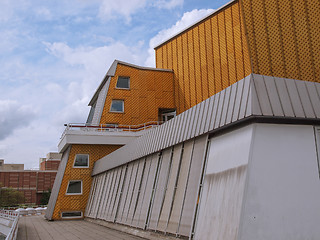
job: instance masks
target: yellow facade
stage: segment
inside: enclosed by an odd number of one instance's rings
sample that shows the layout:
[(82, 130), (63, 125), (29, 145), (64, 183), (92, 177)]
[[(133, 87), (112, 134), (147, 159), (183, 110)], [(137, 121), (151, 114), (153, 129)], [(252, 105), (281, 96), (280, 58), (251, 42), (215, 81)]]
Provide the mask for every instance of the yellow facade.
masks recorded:
[(243, 20), (241, 13), (242, 11), (239, 2), (235, 1), (222, 9), (156, 48), (156, 66), (159, 68), (174, 69), (174, 81), (175, 103), (177, 107), (177, 112), (180, 113), (197, 104), (248, 75), (252, 72), (246, 38)]
[[(158, 121), (158, 109), (163, 108), (171, 109), (175, 108), (174, 101), (173, 73), (169, 71), (153, 70), (140, 69), (135, 67), (118, 63), (115, 75), (111, 79), (108, 92), (106, 99), (105, 104), (101, 118), (100, 124), (115, 123), (125, 125), (137, 125), (152, 121)], [(111, 101), (114, 100), (124, 100), (124, 113), (118, 113), (110, 112)], [(115, 87), (119, 76), (123, 76), (130, 77), (130, 89), (119, 89)]]
[[(77, 211), (81, 211), (84, 213), (90, 191), (92, 180), (91, 174), (94, 163), (96, 161), (110, 153), (116, 150), (122, 146), (114, 145), (72, 145), (69, 155), (67, 164), (61, 185), (53, 214), (52, 219), (57, 220), (61, 219), (61, 213), (64, 212)], [(66, 195), (68, 185), (70, 180), (82, 180), (82, 195)], [(73, 168), (74, 161), (76, 154), (89, 154), (89, 168)]]
[(320, 44), (319, 40), (320, 32), (320, 22), (319, 18), (320, 4), (318, 0), (241, 0), (245, 20), (252, 63), (254, 73), (265, 75), (283, 77), (316, 82), (320, 82)]

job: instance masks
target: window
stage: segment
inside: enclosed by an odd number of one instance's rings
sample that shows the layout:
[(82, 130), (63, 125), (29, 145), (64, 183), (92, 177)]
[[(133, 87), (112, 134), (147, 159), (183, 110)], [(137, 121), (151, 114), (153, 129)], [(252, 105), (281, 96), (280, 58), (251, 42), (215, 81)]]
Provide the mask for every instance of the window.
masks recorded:
[(87, 154), (77, 154), (75, 158), (74, 165), (74, 167), (81, 168), (85, 168), (89, 167), (89, 155)]
[(71, 180), (73, 181), (69, 181), (69, 184), (67, 190), (67, 195), (77, 195), (82, 194), (82, 181), (80, 180)]
[(112, 100), (110, 111), (111, 112), (124, 112), (124, 101), (122, 100)]
[(123, 77), (119, 76), (117, 81), (116, 88), (125, 89), (129, 89), (130, 87), (130, 78), (128, 77)]
[(82, 212), (80, 211), (73, 211), (71, 212), (62, 212), (61, 215), (62, 218), (82, 218)]

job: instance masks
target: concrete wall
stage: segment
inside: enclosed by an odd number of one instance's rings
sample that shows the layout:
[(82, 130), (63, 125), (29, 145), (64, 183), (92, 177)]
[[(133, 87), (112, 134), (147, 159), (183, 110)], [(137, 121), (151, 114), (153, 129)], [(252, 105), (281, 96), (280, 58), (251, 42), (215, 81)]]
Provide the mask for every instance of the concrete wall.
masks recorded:
[(253, 131), (252, 125), (211, 139), (204, 182), (203, 192), (200, 201), (200, 207), (195, 235), (195, 239), (217, 239), (226, 240), (236, 239), (238, 234), (242, 202), (247, 173), (247, 168)]
[(241, 225), (238, 239), (241, 240), (253, 239), (292, 240), (304, 239), (313, 240), (319, 239), (320, 233), (319, 222), (320, 224), (320, 185), (314, 131), (313, 126), (257, 124), (255, 128), (254, 139), (252, 150), (252, 156), (249, 162), (247, 189), (245, 194), (241, 220)]

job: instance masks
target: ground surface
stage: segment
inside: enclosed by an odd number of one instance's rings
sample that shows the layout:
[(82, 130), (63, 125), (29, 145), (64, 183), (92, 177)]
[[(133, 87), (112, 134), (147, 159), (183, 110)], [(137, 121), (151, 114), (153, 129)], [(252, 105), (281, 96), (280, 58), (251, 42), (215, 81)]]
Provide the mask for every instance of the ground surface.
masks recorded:
[(17, 240), (60, 240), (88, 240), (92, 239), (97, 240), (101, 239), (106, 240), (141, 240), (145, 239), (125, 233), (99, 225), (83, 220), (55, 221), (48, 221), (44, 219), (43, 215), (38, 216), (26, 216), (20, 217), (19, 222), (19, 227)]

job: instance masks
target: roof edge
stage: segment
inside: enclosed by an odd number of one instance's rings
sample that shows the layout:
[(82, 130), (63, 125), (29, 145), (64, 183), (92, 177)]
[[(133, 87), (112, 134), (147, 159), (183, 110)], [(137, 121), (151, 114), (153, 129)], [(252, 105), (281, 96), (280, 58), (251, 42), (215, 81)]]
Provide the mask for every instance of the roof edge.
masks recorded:
[(117, 60), (114, 60), (104, 77), (99, 86), (95, 92), (88, 105), (88, 106), (92, 106), (97, 98), (98, 98), (99, 93), (103, 87), (106, 82), (109, 78), (114, 76), (117, 68), (118, 63), (119, 64), (135, 68), (143, 70), (158, 71), (169, 72), (173, 72), (173, 70), (171, 69), (154, 68), (150, 67), (146, 67), (140, 66), (122, 61), (115, 59)]
[(240, 0), (232, 0), (222, 6), (216, 9), (216, 10), (200, 19), (191, 25), (186, 27), (169, 38), (158, 44), (153, 48), (155, 50), (173, 39), (174, 38), (180, 35), (196, 25), (204, 21), (214, 15), (218, 13), (228, 6), (234, 3), (234, 2), (238, 2)]

